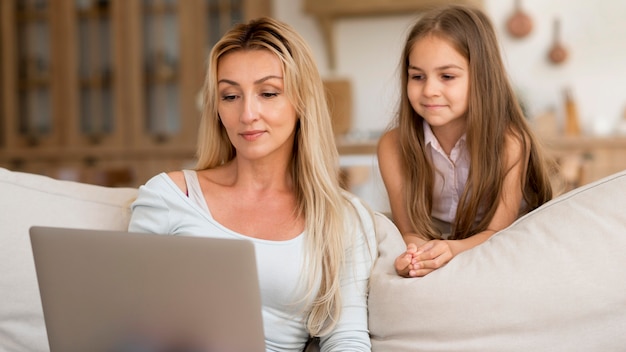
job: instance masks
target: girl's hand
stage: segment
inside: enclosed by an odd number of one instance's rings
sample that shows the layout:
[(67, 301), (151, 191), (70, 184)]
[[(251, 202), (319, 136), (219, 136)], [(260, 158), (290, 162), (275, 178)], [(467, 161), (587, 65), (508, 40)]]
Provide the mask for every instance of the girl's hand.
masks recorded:
[(409, 243), (407, 246), (407, 250), (395, 259), (394, 266), (396, 271), (400, 276), (405, 277), (410, 277), (410, 271), (413, 267), (412, 263), (414, 258), (414, 256), (417, 251), (417, 245), (413, 243)]
[[(437, 269), (442, 267), (454, 257), (449, 241), (443, 240), (431, 240), (419, 247), (416, 251), (412, 252), (412, 259), (407, 271), (407, 277), (422, 277), (432, 272)], [(395, 261), (397, 263), (400, 258)]]

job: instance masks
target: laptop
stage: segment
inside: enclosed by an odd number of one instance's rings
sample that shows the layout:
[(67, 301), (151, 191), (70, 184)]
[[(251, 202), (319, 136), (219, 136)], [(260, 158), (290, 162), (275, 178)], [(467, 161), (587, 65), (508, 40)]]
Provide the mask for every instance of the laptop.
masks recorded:
[(112, 231), (43, 227), (33, 227), (29, 230), (50, 350), (55, 352), (265, 352), (260, 295), (253, 243), (244, 240), (181, 236), (169, 236)]

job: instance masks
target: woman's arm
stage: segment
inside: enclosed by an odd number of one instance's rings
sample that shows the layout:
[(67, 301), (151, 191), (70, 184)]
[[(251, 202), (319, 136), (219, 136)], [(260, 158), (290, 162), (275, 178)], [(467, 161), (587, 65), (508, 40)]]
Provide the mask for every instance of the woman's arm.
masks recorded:
[(368, 326), (368, 316), (367, 301), (371, 269), (377, 256), (377, 246), (374, 220), (371, 213), (356, 197), (352, 201), (359, 216), (347, 216), (346, 219), (350, 219), (350, 228), (360, 229), (346, 245), (345, 265), (340, 277), (342, 308), (342, 313), (333, 331), (327, 335), (320, 338), (320, 352), (341, 351), (370, 351), (371, 347)]
[(163, 177), (167, 177), (163, 173), (154, 177), (145, 184), (139, 188), (139, 192), (136, 200), (132, 203), (131, 208), (132, 212), (128, 229), (131, 232), (139, 232), (161, 234), (168, 234), (170, 230), (169, 217), (169, 207), (161, 195), (162, 192), (166, 186)]

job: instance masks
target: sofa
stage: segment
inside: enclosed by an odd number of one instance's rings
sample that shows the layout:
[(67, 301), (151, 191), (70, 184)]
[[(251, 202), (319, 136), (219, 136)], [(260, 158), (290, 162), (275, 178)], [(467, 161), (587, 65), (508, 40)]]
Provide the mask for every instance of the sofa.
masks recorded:
[[(372, 271), (369, 300), (369, 320), (373, 351), (626, 351), (626, 170), (563, 195), (522, 218), (481, 245), (458, 256), (444, 267), (422, 278), (401, 278), (394, 273), (393, 260), (405, 248), (400, 235), (391, 221), (380, 213), (376, 215), (379, 254)], [(137, 192), (135, 188), (110, 188), (60, 180), (0, 168), (0, 352), (30, 352), (49, 351), (28, 232), (32, 225), (115, 230), (126, 228), (130, 216), (129, 207)]]

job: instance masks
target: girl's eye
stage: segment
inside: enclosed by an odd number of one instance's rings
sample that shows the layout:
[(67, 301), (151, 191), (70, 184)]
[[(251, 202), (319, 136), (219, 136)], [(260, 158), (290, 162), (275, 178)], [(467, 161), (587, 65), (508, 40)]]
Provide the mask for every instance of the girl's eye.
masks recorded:
[(442, 79), (447, 80), (451, 80), (455, 78), (455, 76), (446, 74), (444, 74), (443, 76), (442, 74)]
[(421, 80), (425, 77), (422, 75), (411, 75), (411, 79), (414, 80)]

